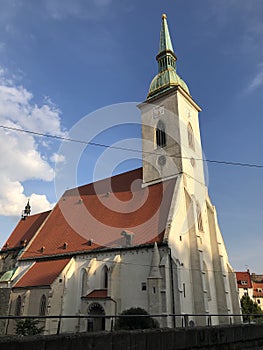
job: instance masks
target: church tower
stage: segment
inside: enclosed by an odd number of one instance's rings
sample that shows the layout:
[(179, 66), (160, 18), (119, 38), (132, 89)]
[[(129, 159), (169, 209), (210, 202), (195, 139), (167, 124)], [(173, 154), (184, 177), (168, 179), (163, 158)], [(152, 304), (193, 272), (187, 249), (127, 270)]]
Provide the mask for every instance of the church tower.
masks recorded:
[(156, 57), (158, 64), (158, 73), (151, 82), (147, 98), (145, 102), (139, 105), (142, 115), (142, 140), (143, 162), (143, 179), (145, 184), (149, 184), (182, 174), (184, 173), (196, 178), (201, 182), (204, 182), (201, 141), (200, 137), (198, 113), (202, 109), (194, 102), (187, 85), (178, 75), (176, 66), (177, 58), (172, 45), (166, 15), (163, 13), (160, 37), (159, 51)]
[[(175, 177), (176, 183), (167, 224), (164, 235), (164, 242), (169, 245), (173, 280), (173, 287), (172, 291), (175, 313), (201, 315), (220, 314), (212, 319), (213, 324), (228, 323), (231, 316), (225, 316), (232, 313), (240, 314), (237, 292), (235, 286), (235, 275), (229, 263), (227, 253), (217, 220), (216, 210), (209, 197), (204, 177), (203, 157), (199, 125), (199, 113), (201, 109), (192, 97), (187, 85), (177, 73), (177, 57), (174, 51), (165, 13), (162, 17), (159, 50), (156, 59), (158, 63), (158, 72), (151, 82), (146, 101), (139, 105), (142, 119), (143, 185), (149, 186)], [(157, 292), (159, 280), (157, 276), (151, 276), (148, 280), (149, 287)], [(191, 324), (206, 325), (205, 317), (192, 317)], [(157, 293), (149, 299), (151, 307), (156, 303)], [(233, 321), (240, 322), (240, 317), (234, 317)]]

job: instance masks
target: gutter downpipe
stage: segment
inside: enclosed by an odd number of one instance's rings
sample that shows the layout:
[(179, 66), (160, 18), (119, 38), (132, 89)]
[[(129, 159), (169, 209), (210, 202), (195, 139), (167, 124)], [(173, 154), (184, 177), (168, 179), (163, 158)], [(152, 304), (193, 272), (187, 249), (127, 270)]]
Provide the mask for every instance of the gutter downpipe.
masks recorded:
[[(175, 307), (174, 290), (174, 282), (173, 269), (173, 265), (171, 253), (171, 248), (168, 247), (169, 255), (170, 270), (171, 284), (172, 303), (172, 311), (173, 315), (175, 315)], [(173, 316), (172, 319), (173, 324), (173, 328), (176, 328), (176, 321), (175, 316)]]
[[(112, 298), (109, 299), (112, 300), (114, 302), (115, 306), (115, 325), (116, 323), (117, 309), (117, 301)], [(113, 320), (111, 317), (111, 331), (113, 331)]]

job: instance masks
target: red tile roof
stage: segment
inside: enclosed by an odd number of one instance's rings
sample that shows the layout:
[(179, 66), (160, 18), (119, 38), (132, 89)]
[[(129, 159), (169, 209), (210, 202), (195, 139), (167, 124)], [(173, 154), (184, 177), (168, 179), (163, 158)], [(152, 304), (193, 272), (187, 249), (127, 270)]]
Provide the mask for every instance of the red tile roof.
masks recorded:
[[(137, 245), (162, 241), (167, 221), (176, 179), (169, 180), (146, 187), (142, 187), (142, 169), (140, 168), (100, 181), (66, 191), (49, 216), (47, 220), (32, 243), (22, 255), (22, 259), (50, 255), (55, 255), (79, 251), (92, 250), (101, 247), (116, 247), (125, 246), (127, 235), (132, 234), (132, 245)], [(93, 240), (92, 245), (88, 243), (89, 239)], [(121, 234), (124, 230), (127, 233)]]
[(252, 284), (250, 274), (249, 272), (236, 272), (236, 276), (238, 287), (239, 288), (252, 288)]
[(22, 247), (28, 244), (49, 214), (50, 212), (51, 211), (46, 211), (48, 212), (45, 212), (26, 217), (25, 220), (21, 219), (8, 239), (4, 245), (2, 249), (2, 251), (7, 250), (5, 249), (10, 249)]
[(263, 283), (261, 283), (253, 282), (253, 297), (263, 297)]
[(107, 289), (97, 289), (99, 290), (94, 290), (86, 296), (83, 298), (87, 298), (100, 299), (107, 298)]
[(35, 262), (16, 284), (15, 283), (14, 288), (22, 288), (40, 286), (50, 286), (55, 280), (69, 262), (70, 258), (67, 259), (42, 261)]

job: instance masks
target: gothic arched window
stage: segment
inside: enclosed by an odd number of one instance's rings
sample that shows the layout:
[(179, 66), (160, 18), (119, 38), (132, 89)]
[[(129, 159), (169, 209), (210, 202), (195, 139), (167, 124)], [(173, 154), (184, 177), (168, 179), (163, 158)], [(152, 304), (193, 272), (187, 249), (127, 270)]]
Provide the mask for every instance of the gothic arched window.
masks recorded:
[(198, 226), (198, 230), (203, 231), (203, 226), (202, 217), (201, 208), (198, 202), (196, 204), (197, 220)]
[(86, 269), (83, 268), (81, 272), (81, 293), (83, 297), (87, 292), (87, 282), (88, 282), (87, 280), (88, 278)]
[(105, 265), (102, 270), (102, 288), (103, 288), (107, 289), (108, 287), (108, 267)]
[(156, 141), (157, 147), (162, 147), (162, 148), (166, 146), (166, 139), (165, 126), (163, 122), (161, 121), (159, 121), (156, 128)]
[(40, 302), (39, 311), (39, 315), (41, 316), (45, 316), (46, 313), (47, 299), (45, 295), (42, 295)]
[(193, 149), (193, 150), (195, 149), (194, 140), (194, 135), (192, 127), (190, 123), (189, 123), (187, 128), (188, 138), (188, 143), (189, 147)]
[(21, 314), (21, 309), (22, 303), (21, 296), (19, 295), (16, 300), (15, 311), (15, 316), (20, 316)]

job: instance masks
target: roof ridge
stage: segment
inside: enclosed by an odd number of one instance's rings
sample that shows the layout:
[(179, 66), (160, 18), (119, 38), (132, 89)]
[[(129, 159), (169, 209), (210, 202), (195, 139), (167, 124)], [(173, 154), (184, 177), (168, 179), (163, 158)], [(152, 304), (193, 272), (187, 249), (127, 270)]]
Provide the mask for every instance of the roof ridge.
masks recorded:
[(112, 176), (108, 176), (108, 177), (96, 180), (97, 181), (87, 183), (79, 186), (73, 187), (69, 189), (68, 189), (63, 193), (62, 198), (63, 196), (63, 195), (71, 191), (85, 187), (91, 185), (97, 184), (101, 182), (103, 182), (109, 180), (116, 179), (117, 177), (127, 175), (129, 173), (135, 172), (141, 170), (142, 172), (143, 168), (144, 167), (137, 167), (139, 168), (132, 169), (128, 171), (117, 174)]

